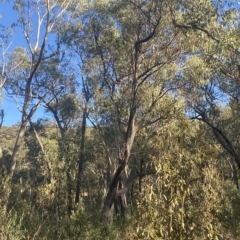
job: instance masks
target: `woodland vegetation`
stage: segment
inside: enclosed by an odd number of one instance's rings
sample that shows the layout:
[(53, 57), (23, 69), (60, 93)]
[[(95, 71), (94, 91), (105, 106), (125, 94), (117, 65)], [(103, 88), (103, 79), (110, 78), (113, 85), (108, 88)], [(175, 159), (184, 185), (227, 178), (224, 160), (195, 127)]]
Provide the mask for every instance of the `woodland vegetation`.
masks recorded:
[[(0, 239), (19, 239), (217, 239), (240, 239), (240, 201), (239, 182), (240, 160), (240, 7), (235, 1), (191, 0), (77, 0), (13, 0), (13, 12), (18, 15), (18, 21), (10, 26), (0, 25), (0, 86), (2, 95), (6, 94), (15, 100), (22, 116), (18, 124), (11, 127), (4, 126), (4, 111), (0, 111), (0, 146), (2, 151), (0, 163)], [(22, 30), (26, 45), (11, 49), (11, 45), (17, 28)], [(35, 122), (31, 121), (38, 108), (44, 108), (47, 114)]]

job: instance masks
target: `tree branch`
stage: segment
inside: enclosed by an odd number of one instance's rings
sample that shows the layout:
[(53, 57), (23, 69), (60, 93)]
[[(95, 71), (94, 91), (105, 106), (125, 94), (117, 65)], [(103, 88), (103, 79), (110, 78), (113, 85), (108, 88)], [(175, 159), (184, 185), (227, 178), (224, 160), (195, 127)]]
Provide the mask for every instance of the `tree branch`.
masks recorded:
[(141, 173), (134, 174), (134, 171), (132, 171), (126, 183), (124, 188), (121, 189), (116, 192), (116, 198), (127, 192), (129, 188), (132, 184), (135, 179), (139, 177), (144, 177), (144, 176), (156, 174), (156, 171), (141, 172)]

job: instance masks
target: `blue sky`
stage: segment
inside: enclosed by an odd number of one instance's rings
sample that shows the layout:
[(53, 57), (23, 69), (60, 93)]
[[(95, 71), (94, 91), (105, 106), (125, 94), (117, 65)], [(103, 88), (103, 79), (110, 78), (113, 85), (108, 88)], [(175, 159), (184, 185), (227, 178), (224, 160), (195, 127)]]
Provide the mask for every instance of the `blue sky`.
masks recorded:
[[(5, 114), (4, 121), (3, 125), (8, 126), (15, 124), (20, 121), (21, 117), (21, 115), (16, 106), (16, 103), (12, 100), (14, 99), (6, 98), (4, 93), (2, 93), (3, 97), (0, 104), (0, 108), (4, 110)], [(0, 24), (6, 26), (10, 26), (13, 22), (17, 20), (17, 16), (13, 12), (11, 4), (7, 2), (3, 3), (0, 3), (0, 13), (1, 17)], [(19, 45), (24, 44), (24, 40), (20, 40), (23, 38), (18, 28), (13, 38), (13, 42), (11, 45), (10, 52), (15, 46)]]

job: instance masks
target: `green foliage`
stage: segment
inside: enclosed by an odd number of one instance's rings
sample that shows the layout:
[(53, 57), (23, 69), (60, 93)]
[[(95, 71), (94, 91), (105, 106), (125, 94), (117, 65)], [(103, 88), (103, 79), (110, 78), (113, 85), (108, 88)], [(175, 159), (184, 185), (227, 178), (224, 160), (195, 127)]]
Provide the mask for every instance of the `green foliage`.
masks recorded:
[(22, 239), (26, 239), (24, 238), (25, 232), (25, 230), (23, 230), (23, 225), (22, 221), (24, 217), (24, 216), (13, 210), (8, 211), (5, 206), (4, 208), (0, 208), (0, 235), (1, 239), (5, 240), (10, 239), (17, 240)]
[[(136, 235), (137, 239), (232, 239), (239, 235), (238, 228), (240, 221), (237, 212), (232, 212), (232, 208), (235, 204), (236, 199), (239, 199), (239, 194), (236, 188), (231, 190), (228, 186), (233, 184), (220, 177), (218, 164), (216, 161), (218, 155), (217, 146), (211, 146), (211, 143), (206, 149), (206, 136), (202, 134), (201, 124), (197, 129), (185, 120), (170, 128), (167, 128), (165, 134), (161, 133), (162, 136), (168, 134), (165, 138), (160, 137), (153, 147), (155, 152), (149, 152), (158, 174), (154, 177), (148, 177), (145, 182), (144, 191), (138, 194), (138, 200), (137, 204), (138, 208), (136, 219), (140, 219), (135, 224), (137, 230)], [(230, 221), (234, 227), (228, 228)], [(233, 190), (236, 193), (231, 196), (230, 192)]]

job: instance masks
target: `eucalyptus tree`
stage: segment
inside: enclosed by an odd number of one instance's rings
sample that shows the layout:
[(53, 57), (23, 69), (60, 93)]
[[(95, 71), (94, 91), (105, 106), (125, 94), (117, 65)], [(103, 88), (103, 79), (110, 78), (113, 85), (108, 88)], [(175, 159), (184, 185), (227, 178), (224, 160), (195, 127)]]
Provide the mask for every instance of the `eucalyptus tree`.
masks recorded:
[[(116, 199), (126, 193), (130, 185), (139, 175), (132, 167), (129, 174), (127, 173), (132, 149), (137, 133), (144, 128), (151, 132), (159, 121), (167, 120), (171, 121), (172, 117), (179, 110), (174, 105), (179, 100), (173, 92), (182, 87), (180, 82), (176, 82), (175, 77), (185, 53), (189, 48), (184, 41), (184, 32), (176, 26), (175, 15), (182, 15), (181, 6), (177, 1), (156, 1), (123, 1), (94, 4), (94, 9), (85, 19), (85, 36), (87, 43), (86, 48), (88, 55), (85, 64), (91, 77), (94, 95), (89, 105), (91, 110), (87, 116), (96, 129), (100, 132), (111, 126), (113, 130), (113, 142), (107, 146), (110, 158), (109, 162), (112, 170), (112, 177), (104, 205), (104, 215), (109, 216), (112, 205)], [(141, 176), (147, 175), (153, 172), (150, 168), (147, 172), (141, 172)], [(125, 172), (126, 182), (122, 181)]]
[[(206, 123), (221, 146), (226, 150), (230, 157), (230, 161), (235, 177), (235, 182), (238, 188), (237, 172), (235, 165), (240, 169), (240, 158), (238, 144), (238, 135), (239, 93), (239, 51), (240, 43), (238, 38), (239, 32), (239, 10), (233, 2), (227, 6), (220, 3), (215, 3), (216, 11), (215, 18), (219, 19), (212, 26), (211, 32), (207, 29), (206, 39), (206, 43), (199, 45), (197, 41), (194, 45), (195, 48), (191, 50), (191, 55), (185, 63), (185, 68), (182, 72), (183, 78), (188, 79), (188, 88), (186, 88), (184, 94), (187, 101), (188, 109), (193, 113), (192, 118), (200, 120)], [(202, 32), (202, 29), (197, 28), (197, 31)]]
[(59, 54), (60, 48), (60, 43), (56, 37), (56, 47), (48, 45), (50, 34), (54, 33), (54, 29), (57, 22), (63, 15), (70, 2), (68, 1), (14, 1), (13, 3), (14, 9), (18, 15), (18, 23), (17, 25), (22, 31), (27, 47), (21, 46), (15, 48), (7, 61), (7, 66), (15, 66), (9, 73), (5, 67), (4, 77), (6, 76), (5, 88), (8, 94), (15, 98), (19, 109), (22, 115), (20, 127), (12, 154), (11, 165), (9, 170), (9, 174), (12, 175), (15, 169), (17, 160), (17, 154), (20, 148), (26, 127), (29, 121), (39, 107), (50, 91), (55, 88), (59, 80), (57, 76), (53, 76), (52, 70), (48, 67), (57, 68), (58, 62), (56, 64), (56, 59)]

